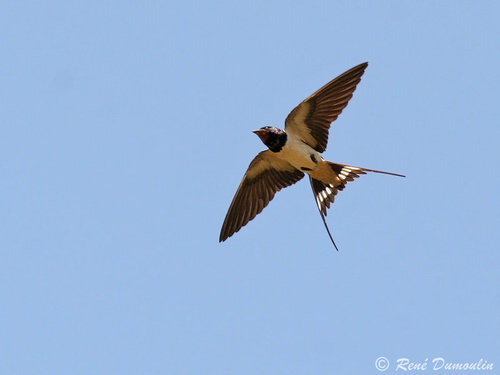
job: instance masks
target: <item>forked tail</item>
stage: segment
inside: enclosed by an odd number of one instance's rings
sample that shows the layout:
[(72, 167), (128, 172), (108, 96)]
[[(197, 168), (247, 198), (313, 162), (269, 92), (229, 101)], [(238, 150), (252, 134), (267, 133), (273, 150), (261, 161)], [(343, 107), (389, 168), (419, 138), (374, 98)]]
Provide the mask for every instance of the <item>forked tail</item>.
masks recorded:
[(311, 185), (318, 209), (328, 234), (334, 246), (338, 252), (338, 248), (334, 241), (326, 222), (327, 210), (334, 201), (335, 197), (339, 190), (343, 190), (348, 182), (353, 181), (362, 174), (366, 174), (366, 172), (371, 172), (397, 176), (400, 177), (406, 177), (400, 174), (351, 166), (330, 162), (326, 162), (336, 174), (338, 183), (336, 185), (325, 183), (309, 176)]

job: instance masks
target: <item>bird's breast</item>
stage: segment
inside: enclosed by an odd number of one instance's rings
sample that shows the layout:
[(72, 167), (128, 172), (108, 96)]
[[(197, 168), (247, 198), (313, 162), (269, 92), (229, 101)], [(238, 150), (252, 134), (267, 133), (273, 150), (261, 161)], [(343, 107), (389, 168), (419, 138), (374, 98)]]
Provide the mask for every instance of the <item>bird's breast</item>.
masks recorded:
[(278, 155), (282, 159), (287, 161), (291, 164), (296, 168), (305, 172), (317, 170), (318, 164), (322, 159), (320, 154), (302, 141), (298, 141), (291, 139), (289, 139)]

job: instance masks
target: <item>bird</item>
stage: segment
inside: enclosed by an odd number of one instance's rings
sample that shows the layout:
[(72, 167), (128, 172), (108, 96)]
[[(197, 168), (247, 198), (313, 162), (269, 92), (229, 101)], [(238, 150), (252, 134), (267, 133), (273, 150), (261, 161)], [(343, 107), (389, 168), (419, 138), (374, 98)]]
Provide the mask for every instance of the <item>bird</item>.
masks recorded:
[(368, 65), (364, 62), (348, 70), (329, 82), (303, 101), (290, 112), (285, 121), (285, 130), (272, 126), (265, 126), (253, 131), (268, 148), (259, 153), (251, 162), (232, 200), (221, 229), (219, 242), (223, 242), (237, 232), (263, 210), (280, 190), (296, 183), (307, 174), (321, 218), (331, 241), (338, 252), (338, 248), (326, 223), (326, 215), (338, 192), (343, 190), (347, 183), (369, 172), (405, 177), (400, 174), (336, 163), (325, 160), (321, 155), (326, 150), (330, 127), (347, 105)]

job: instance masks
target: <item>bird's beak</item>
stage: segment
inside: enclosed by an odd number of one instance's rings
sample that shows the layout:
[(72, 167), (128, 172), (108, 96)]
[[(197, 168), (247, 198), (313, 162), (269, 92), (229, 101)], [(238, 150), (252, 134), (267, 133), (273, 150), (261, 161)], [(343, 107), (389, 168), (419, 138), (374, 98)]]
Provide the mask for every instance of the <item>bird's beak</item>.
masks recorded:
[(260, 138), (262, 142), (266, 142), (265, 141), (267, 137), (267, 131), (262, 129), (259, 129), (252, 132), (254, 133)]

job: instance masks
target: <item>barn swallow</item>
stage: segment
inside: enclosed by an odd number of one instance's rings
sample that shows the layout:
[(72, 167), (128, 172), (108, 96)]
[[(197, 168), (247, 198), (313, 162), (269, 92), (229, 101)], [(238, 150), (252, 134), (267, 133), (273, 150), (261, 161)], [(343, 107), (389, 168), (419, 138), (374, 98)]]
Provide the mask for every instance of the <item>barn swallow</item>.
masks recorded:
[(344, 189), (347, 183), (367, 172), (372, 172), (404, 177), (399, 174), (335, 163), (324, 160), (321, 155), (327, 146), (330, 125), (340, 114), (352, 96), (368, 64), (365, 62), (347, 71), (331, 81), (300, 103), (285, 119), (285, 131), (272, 126), (264, 126), (254, 132), (268, 148), (257, 155), (250, 164), (238, 188), (227, 213), (220, 233), (219, 242), (224, 241), (238, 231), (264, 209), (278, 191), (295, 183), (302, 179), (305, 173), (309, 174), (309, 179), (319, 212), (327, 232), (334, 246), (338, 250), (326, 222), (327, 210), (333, 202), (338, 191)]

